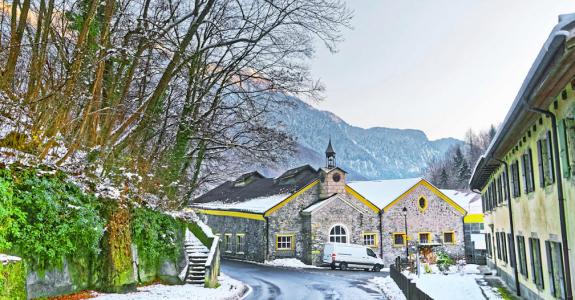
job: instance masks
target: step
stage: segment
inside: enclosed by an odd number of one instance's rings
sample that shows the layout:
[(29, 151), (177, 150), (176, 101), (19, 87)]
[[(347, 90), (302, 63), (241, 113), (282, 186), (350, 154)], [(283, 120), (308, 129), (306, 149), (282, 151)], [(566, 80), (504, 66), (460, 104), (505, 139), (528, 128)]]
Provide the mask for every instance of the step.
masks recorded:
[(188, 257), (194, 257), (194, 258), (196, 257), (207, 258), (208, 256), (209, 255), (205, 253), (193, 252), (192, 253), (188, 253)]

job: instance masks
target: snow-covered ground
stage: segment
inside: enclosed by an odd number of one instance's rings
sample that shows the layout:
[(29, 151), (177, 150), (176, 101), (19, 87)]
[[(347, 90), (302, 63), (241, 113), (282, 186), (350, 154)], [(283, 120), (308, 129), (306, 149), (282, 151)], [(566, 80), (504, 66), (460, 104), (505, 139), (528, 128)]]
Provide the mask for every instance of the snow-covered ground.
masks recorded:
[(416, 284), (418, 288), (434, 299), (452, 299), (455, 294), (459, 299), (474, 300), (496, 299), (502, 299), (499, 293), (488, 286), (481, 286), (480, 283), (483, 282), (483, 277), (477, 265), (470, 264), (465, 266), (459, 271), (454, 265), (448, 274), (443, 274), (438, 272), (436, 267), (431, 265), (432, 273), (423, 273), (419, 276), (412, 274), (409, 275)]
[(106, 300), (143, 300), (172, 299), (177, 300), (181, 299), (194, 300), (209, 300), (232, 299), (240, 299), (246, 290), (246, 286), (241, 282), (222, 274), (219, 279), (221, 285), (217, 288), (207, 288), (191, 285), (177, 285), (173, 286), (157, 284), (143, 287), (139, 287), (137, 292), (125, 294), (99, 294), (93, 299)]
[(395, 282), (391, 277), (387, 276), (388, 277), (375, 277), (368, 282), (368, 286), (374, 286), (378, 289), (385, 295), (387, 299), (392, 300), (405, 300), (406, 298), (402, 291), (400, 289)]
[(299, 268), (320, 268), (312, 265), (308, 265), (299, 260), (295, 258), (285, 258), (283, 259), (277, 259), (270, 261), (265, 261), (265, 263), (263, 264), (274, 266), (282, 267)]

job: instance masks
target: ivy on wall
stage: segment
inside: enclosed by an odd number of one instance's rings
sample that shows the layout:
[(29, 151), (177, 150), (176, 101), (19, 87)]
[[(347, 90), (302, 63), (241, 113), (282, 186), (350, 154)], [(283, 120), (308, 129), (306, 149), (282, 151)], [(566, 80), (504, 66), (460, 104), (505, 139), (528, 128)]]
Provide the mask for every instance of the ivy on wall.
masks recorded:
[(94, 196), (83, 193), (76, 185), (66, 182), (62, 173), (46, 173), (33, 169), (15, 170), (3, 169), (0, 172), (0, 252), (16, 253), (23, 257), (37, 269), (44, 270), (48, 268), (62, 266), (64, 257), (82, 257), (99, 253), (99, 243), (104, 231), (105, 220), (100, 216), (98, 210), (100, 204)]

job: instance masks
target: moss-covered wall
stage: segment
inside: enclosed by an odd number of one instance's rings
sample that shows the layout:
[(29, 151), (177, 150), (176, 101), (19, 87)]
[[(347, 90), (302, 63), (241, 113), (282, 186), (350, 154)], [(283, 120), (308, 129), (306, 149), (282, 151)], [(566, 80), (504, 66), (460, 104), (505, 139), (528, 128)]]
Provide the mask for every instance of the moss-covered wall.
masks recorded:
[(23, 261), (10, 261), (5, 264), (0, 261), (0, 300), (18, 300), (27, 298), (26, 289), (26, 267)]
[[(211, 244), (211, 240), (194, 224), (135, 204), (127, 199), (99, 199), (83, 192), (76, 186), (66, 181), (65, 174), (26, 169), (13, 170), (0, 169), (0, 252), (11, 253), (21, 256), (26, 263), (27, 269), (11, 269), (7, 272), (6, 266), (1, 267), (0, 285), (10, 277), (10, 289), (0, 286), (0, 299), (18, 299), (21, 294), (13, 285), (12, 278), (22, 272), (29, 299), (69, 294), (88, 289), (107, 292), (125, 292), (134, 290), (136, 285), (159, 281), (171, 284), (183, 284), (179, 276), (187, 264), (184, 249), (185, 230), (189, 227), (202, 241)], [(7, 293), (7, 298), (1, 298)]]

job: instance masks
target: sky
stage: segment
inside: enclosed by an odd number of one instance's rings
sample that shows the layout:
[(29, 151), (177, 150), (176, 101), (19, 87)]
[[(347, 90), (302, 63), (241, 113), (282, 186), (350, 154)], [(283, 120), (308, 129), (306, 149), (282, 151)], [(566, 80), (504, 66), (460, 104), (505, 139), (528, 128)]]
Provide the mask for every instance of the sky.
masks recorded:
[(432, 139), (451, 137), (463, 139), (468, 129), (485, 130), (492, 124), (499, 125), (504, 118), (534, 60), (553, 27), (558, 21), (558, 15), (575, 12), (575, 0), (347, 0), (348, 7), (354, 11), (351, 29), (343, 31), (344, 41), (338, 45), (338, 52), (334, 54), (319, 46), (310, 64), (313, 76), (325, 84), (324, 100), (313, 105), (323, 110), (331, 111), (350, 124), (364, 128), (375, 127), (409, 128), (422, 130)]

